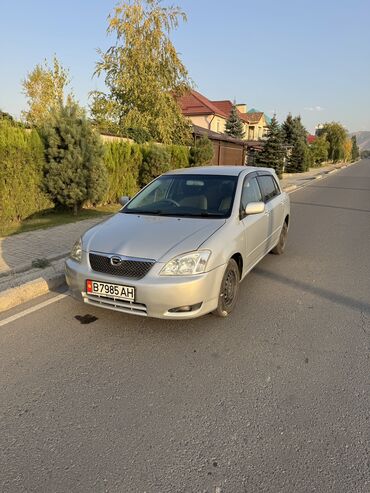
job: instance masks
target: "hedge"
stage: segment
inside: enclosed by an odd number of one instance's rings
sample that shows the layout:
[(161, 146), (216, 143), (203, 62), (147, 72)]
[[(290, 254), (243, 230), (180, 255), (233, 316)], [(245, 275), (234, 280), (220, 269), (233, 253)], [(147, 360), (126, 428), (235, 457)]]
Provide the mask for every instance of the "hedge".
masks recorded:
[(40, 138), (35, 130), (29, 131), (14, 125), (10, 121), (0, 120), (0, 220), (2, 224), (22, 220), (34, 213), (49, 207), (53, 205), (42, 190), (42, 184), (44, 161), (44, 149)]
[(142, 162), (142, 155), (141, 146), (137, 144), (133, 144), (126, 142), (119, 142), (104, 143), (105, 154), (104, 159), (108, 173), (108, 188), (104, 198), (104, 203), (117, 203), (120, 196), (127, 195), (131, 196), (138, 191), (138, 180), (139, 172)]
[[(22, 220), (36, 212), (53, 207), (53, 203), (44, 192), (45, 188), (43, 181), (45, 171), (44, 146), (36, 130), (25, 130), (5, 120), (0, 120), (0, 222), (5, 223)], [(160, 174), (172, 169), (181, 168), (189, 166), (190, 151), (188, 147), (179, 145), (145, 144), (139, 144), (122, 141), (104, 143), (104, 160), (108, 174), (108, 185), (102, 203), (117, 203), (120, 196), (125, 195), (132, 196), (144, 185)]]

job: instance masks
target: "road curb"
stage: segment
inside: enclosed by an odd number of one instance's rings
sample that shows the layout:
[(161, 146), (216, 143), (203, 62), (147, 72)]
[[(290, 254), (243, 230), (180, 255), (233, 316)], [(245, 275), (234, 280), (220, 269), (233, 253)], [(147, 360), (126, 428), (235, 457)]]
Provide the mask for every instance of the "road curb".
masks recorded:
[(35, 298), (48, 293), (62, 286), (65, 282), (65, 278), (64, 273), (58, 272), (46, 278), (38, 278), (16, 287), (10, 288), (0, 293), (0, 313), (15, 307), (16, 306), (29, 301)]
[(359, 160), (352, 163), (347, 163), (337, 167), (333, 169), (314, 176), (310, 178), (307, 182), (300, 185), (290, 185), (285, 188), (283, 188), (283, 191), (288, 193), (293, 192), (309, 187), (312, 181), (326, 178), (327, 176), (331, 174), (339, 171), (343, 169), (347, 168), (360, 162), (362, 160)]
[(291, 185), (287, 186), (285, 189), (284, 187), (284, 192), (289, 193), (289, 192), (297, 189), (299, 187), (296, 185)]
[[(11, 275), (24, 273), (32, 269), (32, 262), (28, 262), (17, 267), (0, 273), (0, 278), (6, 278), (7, 276), (11, 276)], [(46, 257), (45, 258), (49, 263), (59, 260), (68, 256), (69, 252), (69, 250), (65, 252), (57, 255)]]

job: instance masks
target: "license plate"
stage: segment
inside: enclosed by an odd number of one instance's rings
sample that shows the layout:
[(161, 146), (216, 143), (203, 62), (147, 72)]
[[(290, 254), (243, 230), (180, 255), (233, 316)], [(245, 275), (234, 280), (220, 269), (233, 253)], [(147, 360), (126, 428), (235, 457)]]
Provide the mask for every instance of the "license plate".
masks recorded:
[(87, 293), (106, 297), (122, 299), (122, 300), (135, 301), (135, 288), (130, 286), (126, 286), (115, 284), (91, 280), (86, 280), (86, 289)]

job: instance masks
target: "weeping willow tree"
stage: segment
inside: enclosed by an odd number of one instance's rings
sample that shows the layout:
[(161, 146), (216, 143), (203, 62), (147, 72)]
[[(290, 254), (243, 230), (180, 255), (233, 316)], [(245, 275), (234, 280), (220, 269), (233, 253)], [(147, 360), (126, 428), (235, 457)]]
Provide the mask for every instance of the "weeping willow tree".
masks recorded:
[(107, 92), (93, 92), (91, 110), (94, 121), (101, 128), (114, 128), (123, 132), (129, 128), (138, 128), (146, 130), (154, 140), (165, 143), (186, 143), (189, 138), (189, 124), (182, 114), (176, 99), (190, 89), (191, 82), (187, 71), (170, 39), (170, 33), (178, 27), (180, 21), (186, 21), (186, 15), (178, 6), (163, 7), (160, 0), (129, 0), (120, 2), (108, 19), (107, 33), (115, 38), (115, 43), (105, 52), (99, 51), (100, 59), (96, 66), (96, 75), (104, 76)]

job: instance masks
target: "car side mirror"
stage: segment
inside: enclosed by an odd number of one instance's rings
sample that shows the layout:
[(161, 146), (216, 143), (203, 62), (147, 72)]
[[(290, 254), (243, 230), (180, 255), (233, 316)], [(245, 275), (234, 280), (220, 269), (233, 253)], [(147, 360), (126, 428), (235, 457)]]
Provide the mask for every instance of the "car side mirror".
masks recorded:
[(245, 209), (245, 215), (249, 215), (260, 214), (264, 212), (265, 210), (265, 203), (263, 202), (252, 202), (248, 203)]
[(131, 198), (128, 196), (121, 196), (119, 199), (119, 203), (123, 206), (124, 206), (129, 202)]

